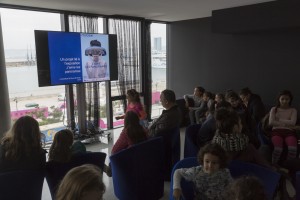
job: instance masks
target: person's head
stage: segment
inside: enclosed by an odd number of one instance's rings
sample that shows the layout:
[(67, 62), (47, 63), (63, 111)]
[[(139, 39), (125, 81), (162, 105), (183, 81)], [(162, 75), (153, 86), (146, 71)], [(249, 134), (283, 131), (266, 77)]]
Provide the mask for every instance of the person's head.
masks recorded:
[(10, 158), (8, 159), (16, 160), (20, 158), (20, 156), (25, 154), (26, 156), (30, 156), (31, 152), (36, 151), (40, 151), (42, 150), (41, 145), (41, 134), (38, 122), (32, 117), (28, 116), (23, 116), (16, 120), (16, 121), (11, 129), (2, 140), (2, 145), (3, 143), (6, 149), (6, 153), (5, 157)]
[(167, 109), (171, 108), (175, 103), (176, 99), (176, 97), (174, 91), (168, 89), (161, 91), (160, 99), (162, 106)]
[(220, 93), (217, 93), (215, 96), (215, 101), (218, 103), (225, 100), (225, 98), (224, 94)]
[(218, 171), (219, 169), (226, 168), (227, 166), (227, 155), (225, 151), (220, 145), (214, 143), (210, 143), (208, 144), (207, 144), (203, 147), (200, 150), (197, 157), (198, 159), (199, 164), (203, 166), (203, 169), (205, 173), (211, 174)]
[(264, 187), (259, 179), (253, 176), (243, 176), (234, 180), (228, 187), (225, 193), (225, 195), (226, 199), (231, 200), (266, 200), (268, 199), (266, 193), (264, 189)]
[(96, 166), (91, 164), (85, 164), (74, 168), (69, 171), (64, 177), (59, 186), (56, 196), (56, 200), (98, 200), (102, 199), (102, 197), (105, 191), (105, 186), (103, 182), (102, 173), (100, 169)]
[(241, 89), (239, 93), (239, 96), (241, 100), (242, 100), (245, 105), (247, 105), (250, 98), (252, 94), (251, 90), (247, 87), (242, 89)]
[(227, 102), (229, 102), (233, 108), (237, 108), (240, 104), (240, 99), (237, 93), (233, 91), (231, 91), (225, 94), (227, 95), (225, 97)]
[(140, 121), (138, 115), (133, 111), (127, 111), (125, 115), (125, 124), (124, 128), (127, 129), (127, 134), (128, 136), (134, 144), (138, 143), (145, 140), (146, 138), (145, 132), (143, 128), (140, 124)]
[(71, 158), (71, 147), (73, 143), (73, 132), (68, 129), (64, 129), (57, 132), (54, 137), (53, 142), (50, 148), (48, 156), (49, 158), (49, 160), (53, 160), (59, 162), (68, 162)]
[(208, 101), (208, 100), (212, 99), (213, 96), (211, 92), (205, 91), (203, 94), (203, 99), (204, 101)]
[(127, 98), (129, 102), (140, 103), (140, 97), (138, 92), (134, 89), (131, 89), (127, 90)]
[(215, 111), (215, 113), (216, 127), (219, 132), (226, 134), (236, 133), (240, 133), (242, 129), (242, 126), (240, 118), (238, 114), (235, 110), (231, 109), (224, 108), (220, 108)]
[(293, 97), (292, 93), (288, 90), (284, 90), (280, 92), (277, 97), (276, 107), (287, 107), (291, 106), (293, 98)]
[(194, 88), (194, 95), (199, 97), (203, 97), (202, 96), (205, 91), (205, 89), (203, 87), (199, 86), (198, 86)]

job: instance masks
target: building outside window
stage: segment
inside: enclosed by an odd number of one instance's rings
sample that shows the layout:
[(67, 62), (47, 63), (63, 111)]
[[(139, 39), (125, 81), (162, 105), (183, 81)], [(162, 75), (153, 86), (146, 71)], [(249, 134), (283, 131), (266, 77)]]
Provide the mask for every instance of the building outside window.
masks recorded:
[(165, 89), (166, 89), (166, 54), (166, 24), (155, 23), (151, 23), (151, 52), (152, 56), (151, 60), (152, 64), (152, 118), (154, 118), (158, 117), (161, 113), (163, 109), (163, 108), (160, 102), (160, 93)]

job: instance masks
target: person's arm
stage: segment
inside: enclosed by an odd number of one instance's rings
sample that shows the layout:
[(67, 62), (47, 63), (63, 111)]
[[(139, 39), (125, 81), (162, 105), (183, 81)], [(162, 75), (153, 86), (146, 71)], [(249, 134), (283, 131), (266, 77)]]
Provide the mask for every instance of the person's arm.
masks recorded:
[(269, 125), (272, 126), (276, 127), (277, 126), (284, 126), (284, 124), (277, 119), (276, 120), (276, 115), (275, 111), (276, 109), (277, 108), (273, 107), (270, 112), (269, 121)]
[(127, 148), (129, 145), (129, 140), (128, 142), (129, 138), (128, 137), (125, 129), (123, 129), (120, 135), (120, 136), (114, 145), (112, 149), (111, 154), (114, 154), (122, 150)]
[[(280, 119), (278, 120), (286, 125), (284, 126), (294, 126), (296, 124), (297, 118), (297, 113), (296, 109), (292, 108), (291, 113), (290, 119)], [(287, 112), (289, 112), (288, 110)]]
[(183, 168), (175, 170), (173, 177), (173, 195), (176, 200), (178, 199), (179, 200), (181, 195), (182, 194), (181, 189), (180, 183), (182, 178), (183, 178), (188, 181), (192, 181), (197, 173), (197, 167), (194, 167), (190, 168)]
[(182, 176), (181, 175), (180, 170), (182, 169), (179, 169), (175, 170), (173, 177), (173, 196), (175, 200), (179, 200), (182, 193), (180, 184)]

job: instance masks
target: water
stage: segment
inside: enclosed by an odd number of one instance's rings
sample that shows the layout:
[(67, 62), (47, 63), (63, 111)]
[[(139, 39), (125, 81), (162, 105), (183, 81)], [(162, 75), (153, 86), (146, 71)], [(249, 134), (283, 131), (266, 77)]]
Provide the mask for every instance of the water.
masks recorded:
[[(38, 87), (37, 67), (35, 66), (24, 66), (20, 67), (8, 67), (6, 68), (10, 98), (19, 97), (23, 97), (39, 95), (56, 94), (63, 92), (65, 87), (63, 86)], [(166, 69), (164, 68), (152, 68), (152, 71), (153, 83), (158, 82), (164, 82), (166, 79)]]

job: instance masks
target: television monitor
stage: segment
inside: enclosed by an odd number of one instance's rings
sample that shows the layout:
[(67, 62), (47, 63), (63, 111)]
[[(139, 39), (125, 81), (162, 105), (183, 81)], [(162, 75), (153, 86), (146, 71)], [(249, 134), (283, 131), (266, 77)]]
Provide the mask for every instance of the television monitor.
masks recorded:
[(117, 36), (110, 34), (81, 33), (75, 32), (69, 32), (47, 31), (35, 30), (36, 55), (37, 61), (38, 82), (40, 87), (44, 86), (63, 85), (114, 80), (118, 80), (117, 49)]

